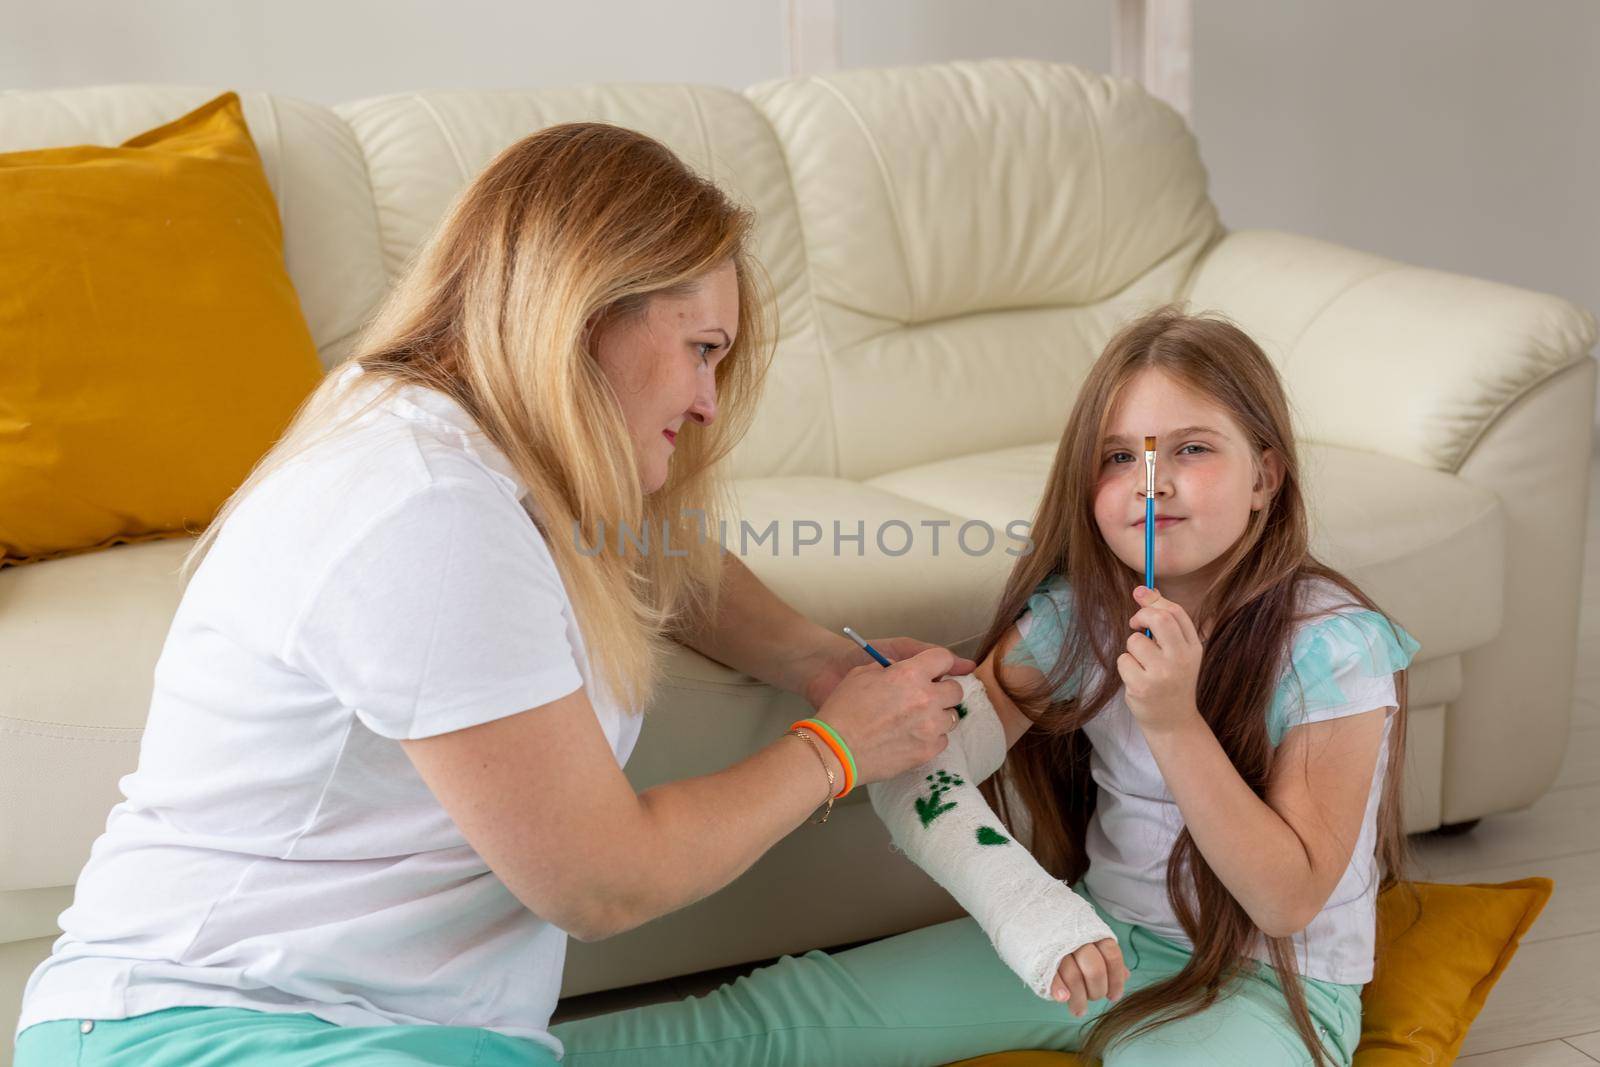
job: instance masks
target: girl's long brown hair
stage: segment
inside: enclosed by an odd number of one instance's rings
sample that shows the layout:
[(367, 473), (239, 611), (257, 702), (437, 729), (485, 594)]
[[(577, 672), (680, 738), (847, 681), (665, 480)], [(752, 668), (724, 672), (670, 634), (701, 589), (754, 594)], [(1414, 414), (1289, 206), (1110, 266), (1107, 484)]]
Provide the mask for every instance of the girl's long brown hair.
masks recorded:
[[(603, 123), (570, 123), (547, 128), (506, 148), (462, 191), (366, 329), (350, 358), (383, 387), (341, 416), (346, 391), (331, 373), (301, 406), (289, 428), (219, 511), (183, 562), (182, 576), (187, 583), (233, 509), (265, 478), (307, 448), (353, 427), (360, 415), (406, 384), (432, 387), (457, 401), (512, 464), (529, 495), (600, 675), (627, 709), (641, 713), (650, 703), (673, 630), (716, 616), (721, 562), (718, 542), (705, 534), (732, 510), (722, 462), (748, 428), (772, 355), (770, 283), (753, 254), (755, 215), (687, 166), (662, 143), (635, 131)], [(719, 417), (709, 425), (685, 422), (664, 486), (644, 495), (623, 413), (591, 350), (596, 329), (643, 313), (651, 297), (692, 292), (711, 271), (729, 260), (735, 265), (739, 303), (737, 337), (716, 370)], [(588, 546), (619, 544), (623, 525), (636, 534), (648, 530), (656, 550), (589, 551)], [(653, 539), (670, 525), (670, 553)]]
[[(1122, 688), (1116, 665), (1130, 631), (1122, 622), (1137, 608), (1129, 590), (1144, 579), (1115, 556), (1098, 531), (1092, 508), (1109, 416), (1130, 380), (1145, 370), (1159, 371), (1226, 409), (1246, 435), (1259, 475), (1268, 448), (1283, 461), (1283, 481), (1274, 498), (1256, 513), (1224, 561), (1193, 622), (1206, 638), (1196, 694), (1199, 710), (1244, 781), (1263, 798), (1275, 757), (1266, 722), (1277, 679), (1289, 665), (1294, 625), (1314, 615), (1301, 609), (1309, 578), (1328, 578), (1349, 593), (1353, 604), (1379, 609), (1353, 582), (1312, 557), (1289, 403), (1272, 362), (1246, 334), (1220, 317), (1191, 315), (1170, 304), (1134, 321), (1113, 337), (1080, 389), (1031, 529), (1035, 550), (1019, 558), (977, 655), (986, 658), (1026, 608), (1030, 593), (1053, 572), (1063, 575), (1073, 592), (1074, 622), (1059, 660), (1042, 684), (1007, 694), (1035, 724), (1012, 749), (1002, 772), (982, 785), (985, 795), (1011, 829), (1018, 813), (1031, 822), (1033, 854), (1052, 875), (1076, 884), (1086, 871), (1085, 835), (1096, 797), (1084, 727)], [(1167, 980), (1126, 995), (1095, 1022), (1082, 1052), (1096, 1058), (1112, 1042), (1197, 1013), (1212, 1005), (1243, 970), (1258, 936), (1265, 939), (1295, 1027), (1317, 1064), (1326, 1060), (1299, 984), (1291, 938), (1267, 938), (1211, 869), (1185, 828), (1174, 845), (1167, 868), (1167, 897), (1194, 950), (1185, 968)], [(1383, 889), (1400, 880), (1407, 858), (1401, 811), (1408, 671), (1396, 671), (1396, 702), (1375, 840)], [(1098, 666), (1099, 685), (1053, 702), (1068, 679), (1091, 678)], [(1013, 789), (1027, 813), (1009, 810), (1003, 783)]]

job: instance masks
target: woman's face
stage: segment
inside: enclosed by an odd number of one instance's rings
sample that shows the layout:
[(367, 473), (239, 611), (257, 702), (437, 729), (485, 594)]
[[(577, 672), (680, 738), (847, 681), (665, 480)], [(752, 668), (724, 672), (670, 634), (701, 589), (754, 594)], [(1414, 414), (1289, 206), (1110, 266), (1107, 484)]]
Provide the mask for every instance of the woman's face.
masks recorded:
[(1214, 575), (1210, 569), (1242, 536), (1252, 512), (1268, 505), (1281, 479), (1281, 462), (1271, 449), (1262, 454), (1263, 476), (1257, 477), (1246, 436), (1224, 410), (1158, 370), (1145, 369), (1129, 382), (1120, 397), (1099, 456), (1100, 467), (1093, 509), (1099, 530), (1115, 555), (1142, 577), (1145, 569), (1145, 501), (1147, 484), (1143, 437), (1156, 435), (1155, 512), (1158, 520), (1154, 536), (1155, 581), (1162, 594), (1192, 610)]
[(676, 436), (713, 422), (717, 412), (715, 370), (737, 336), (739, 301), (736, 270), (731, 260), (707, 273), (693, 292), (682, 296), (652, 295), (641, 314), (600, 328), (594, 344), (596, 359), (618, 398), (630, 433), (644, 493), (656, 492), (665, 482)]

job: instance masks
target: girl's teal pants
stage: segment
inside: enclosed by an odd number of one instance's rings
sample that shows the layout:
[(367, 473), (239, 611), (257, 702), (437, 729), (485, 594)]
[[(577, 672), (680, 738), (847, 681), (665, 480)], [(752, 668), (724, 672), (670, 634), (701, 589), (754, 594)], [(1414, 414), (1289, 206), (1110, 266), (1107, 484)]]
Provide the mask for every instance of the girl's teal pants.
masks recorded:
[[(1109, 1006), (1095, 1000), (1081, 1019), (1064, 1006), (1037, 997), (1002, 964), (976, 922), (966, 917), (830, 955), (817, 950), (777, 961), (703, 996), (557, 1024), (551, 1031), (565, 1044), (568, 1067), (677, 1067), (681, 1065), (760, 1065), (766, 1067), (927, 1067), (996, 1051), (1019, 1049), (1075, 1050), (1088, 1024)], [(543, 1045), (481, 1029), (437, 1026), (338, 1027), (307, 1014), (273, 1014), (233, 1008), (177, 1007), (121, 1020), (96, 1021), (86, 1034), (80, 1020), (58, 1020), (29, 1027), (18, 1039), (16, 1067), (519, 1067), (548, 1067), (555, 1062)], [(1105, 1067), (1168, 1065), (1306, 1065), (1312, 1061), (1291, 1023), (1275, 973), (1263, 964), (1207, 1011), (1112, 1047)], [(1311, 1014), (1333, 1063), (1349, 1065), (1360, 1034), (1360, 987), (1301, 979)], [(1117, 936), (1130, 972), (1130, 992), (1176, 973), (1187, 962), (1188, 950), (1107, 915), (1095, 905)]]
[[(1088, 1025), (1110, 1005), (1094, 1000), (1082, 1017), (1074, 1017), (1065, 1005), (1037, 997), (1000, 960), (976, 921), (965, 917), (830, 955), (819, 951), (784, 958), (703, 996), (607, 1014), (556, 1025), (551, 1031), (565, 1044), (567, 1067), (677, 1067), (683, 1065), (760, 1065), (764, 1067), (928, 1067), (997, 1051), (1024, 1049), (1076, 1050)], [(1312, 1060), (1291, 1022), (1275, 972), (1264, 964), (1210, 1009), (1110, 1049), (1105, 1067), (1305, 1065)], [(1360, 1037), (1361, 987), (1300, 979), (1311, 1014), (1332, 1062), (1348, 1066)], [(1079, 887), (1115, 933), (1130, 971), (1127, 992), (1176, 974), (1187, 962), (1189, 950), (1110, 917)]]

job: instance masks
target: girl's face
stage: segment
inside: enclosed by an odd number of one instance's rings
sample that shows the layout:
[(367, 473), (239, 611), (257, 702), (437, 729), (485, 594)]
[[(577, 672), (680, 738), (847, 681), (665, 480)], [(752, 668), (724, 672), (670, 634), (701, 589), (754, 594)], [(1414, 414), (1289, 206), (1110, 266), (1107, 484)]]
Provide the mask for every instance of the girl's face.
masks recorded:
[(617, 397), (626, 420), (645, 494), (656, 491), (665, 483), (676, 436), (687, 421), (708, 426), (716, 416), (715, 370), (736, 337), (739, 303), (736, 269), (731, 260), (707, 273), (693, 292), (683, 296), (651, 296), (641, 314), (600, 328), (594, 342), (595, 356)]
[(1226, 411), (1158, 370), (1144, 369), (1128, 383), (1111, 418), (1099, 457), (1100, 467), (1094, 495), (1094, 515), (1102, 536), (1116, 556), (1143, 578), (1145, 567), (1146, 474), (1143, 437), (1156, 436), (1155, 512), (1157, 521), (1154, 537), (1155, 583), (1165, 597), (1176, 600), (1192, 614), (1214, 574), (1213, 567), (1244, 533), (1251, 513), (1268, 505), (1281, 480), (1281, 460), (1271, 449), (1262, 454), (1263, 473), (1258, 477), (1246, 437)]

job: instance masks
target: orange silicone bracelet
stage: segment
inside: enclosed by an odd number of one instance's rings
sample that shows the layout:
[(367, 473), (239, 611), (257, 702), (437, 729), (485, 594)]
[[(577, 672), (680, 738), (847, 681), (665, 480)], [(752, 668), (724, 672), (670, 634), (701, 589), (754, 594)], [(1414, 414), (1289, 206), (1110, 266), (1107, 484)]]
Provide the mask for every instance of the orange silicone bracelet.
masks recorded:
[(835, 800), (841, 799), (850, 793), (855, 785), (855, 776), (852, 769), (852, 762), (832, 734), (831, 730), (819, 728), (821, 724), (811, 719), (802, 719), (791, 725), (790, 730), (801, 728), (807, 729), (830, 749), (839, 761), (843, 770), (844, 785), (840, 792), (835, 795)]

